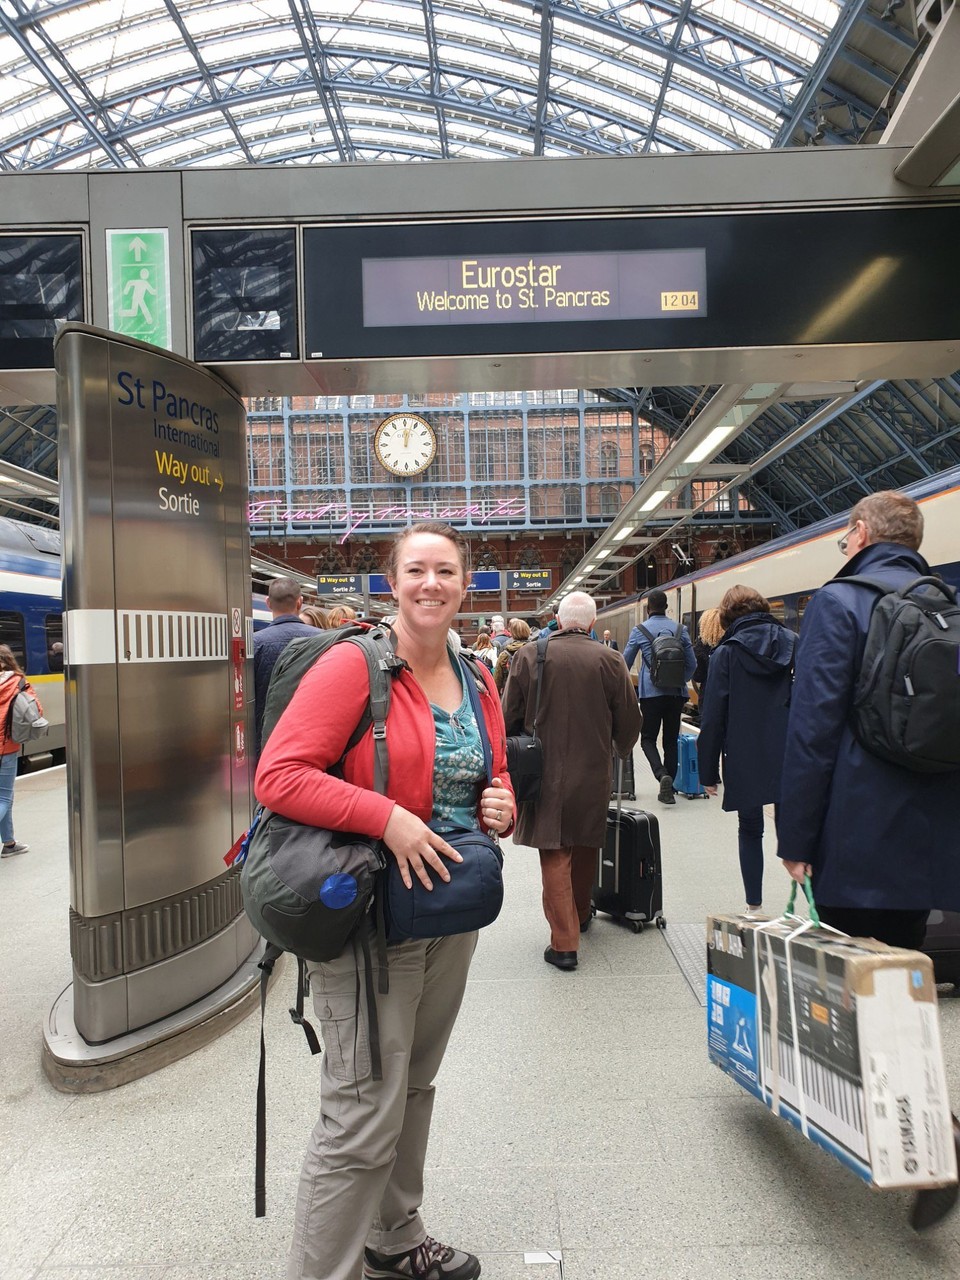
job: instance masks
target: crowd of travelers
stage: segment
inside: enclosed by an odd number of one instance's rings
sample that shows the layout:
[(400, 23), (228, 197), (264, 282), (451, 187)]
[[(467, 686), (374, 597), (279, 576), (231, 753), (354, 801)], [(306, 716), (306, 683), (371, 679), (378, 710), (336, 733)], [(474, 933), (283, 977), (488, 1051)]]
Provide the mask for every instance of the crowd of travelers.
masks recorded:
[[(469, 584), (466, 544), (447, 524), (417, 524), (396, 538), (387, 568), (396, 613), (388, 620), (399, 671), (393, 681), (388, 721), (389, 783), (376, 787), (373, 732), (356, 735), (369, 690), (363, 655), (353, 644), (333, 644), (305, 675), (259, 758), (256, 786), (259, 801), (298, 822), (364, 834), (382, 842), (407, 887), (451, 882), (460, 857), (446, 839), (454, 828), (475, 828), (538, 849), (548, 941), (543, 960), (563, 972), (577, 969), (580, 936), (590, 925), (598, 850), (604, 843), (615, 758), (629, 757), (638, 739), (664, 805), (673, 804), (680, 717), (695, 682), (700, 781), (737, 819), (737, 840), (746, 911), (763, 906), (764, 809), (772, 805), (779, 857), (789, 877), (812, 880), (822, 920), (840, 930), (902, 946), (920, 947), (931, 908), (960, 911), (960, 873), (951, 821), (955, 774), (913, 774), (871, 753), (854, 735), (849, 714), (876, 594), (931, 572), (919, 552), (923, 519), (917, 504), (897, 493), (880, 493), (860, 501), (839, 544), (846, 563), (808, 605), (801, 638), (773, 615), (769, 601), (750, 586), (737, 585), (701, 617), (695, 643), (684, 624), (670, 618), (664, 591), (647, 593), (645, 622), (633, 629), (621, 654), (608, 630), (596, 635), (596, 603), (582, 591), (565, 595), (559, 606), (531, 619), (494, 616), (466, 642), (453, 629)], [(361, 968), (383, 963), (374, 945), (308, 968), (324, 1041), (320, 1114), (303, 1162), (288, 1276), (322, 1280), (475, 1280), (479, 1259), (428, 1235), (419, 1211), (435, 1078), (461, 1002), (478, 934), (473, 930), (389, 946), (389, 987), (377, 1000), (381, 1072), (374, 1071), (359, 997)], [(274, 622), (254, 639), (259, 739), (265, 689), (279, 651), (304, 632), (357, 625), (343, 610), (305, 606), (294, 581), (280, 579), (269, 590)], [(514, 734), (538, 738), (543, 758), (539, 795), (518, 805), (507, 769), (507, 738)], [(865, 573), (876, 582), (873, 592), (854, 579)]]

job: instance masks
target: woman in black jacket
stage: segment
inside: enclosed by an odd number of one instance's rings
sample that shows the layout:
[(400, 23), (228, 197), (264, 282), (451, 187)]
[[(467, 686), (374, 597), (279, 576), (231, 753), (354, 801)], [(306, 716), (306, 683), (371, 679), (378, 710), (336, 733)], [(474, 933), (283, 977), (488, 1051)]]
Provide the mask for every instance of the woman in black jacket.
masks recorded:
[(769, 602), (751, 587), (735, 586), (726, 592), (720, 604), (720, 621), (725, 633), (709, 660), (709, 675), (701, 718), (698, 754), (701, 781), (711, 795), (716, 795), (722, 755), (724, 791), (722, 809), (738, 811), (740, 864), (748, 910), (757, 910), (762, 904), (763, 850), (763, 805), (779, 803), (796, 635), (771, 616)]

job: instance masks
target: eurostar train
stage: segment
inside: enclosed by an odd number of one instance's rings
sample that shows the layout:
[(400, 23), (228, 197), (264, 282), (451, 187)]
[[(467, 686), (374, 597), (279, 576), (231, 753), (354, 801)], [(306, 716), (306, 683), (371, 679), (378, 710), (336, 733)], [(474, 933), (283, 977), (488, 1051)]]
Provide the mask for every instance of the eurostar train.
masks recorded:
[[(43, 738), (24, 744), (21, 752), (25, 758), (35, 757), (38, 765), (49, 752), (56, 764), (65, 760), (64, 691), (64, 662), (59, 531), (36, 525), (0, 517), (0, 642), (10, 647), (36, 689), (50, 725), (49, 733)], [(264, 595), (253, 597), (254, 630), (258, 630), (272, 619)]]
[[(660, 586), (667, 593), (669, 617), (682, 620), (693, 638), (702, 611), (717, 606), (728, 588), (739, 584), (752, 587), (768, 599), (775, 616), (798, 632), (805, 608), (817, 588), (836, 575), (844, 562), (836, 543), (847, 527), (847, 515), (822, 521)], [(935, 572), (952, 585), (960, 588), (960, 466), (902, 489), (919, 503), (924, 517), (924, 537), (920, 551)], [(597, 630), (609, 629), (622, 650), (633, 626), (644, 620), (641, 603), (646, 592), (603, 607), (598, 613)]]

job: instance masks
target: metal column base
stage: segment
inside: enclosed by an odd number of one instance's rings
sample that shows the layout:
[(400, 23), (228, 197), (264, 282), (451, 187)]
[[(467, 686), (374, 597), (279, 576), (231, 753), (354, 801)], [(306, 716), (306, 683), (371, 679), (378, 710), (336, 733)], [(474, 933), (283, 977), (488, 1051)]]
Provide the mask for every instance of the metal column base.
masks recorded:
[[(98, 1045), (87, 1044), (75, 1027), (73, 1013), (73, 983), (62, 992), (49, 1013), (43, 1034), (42, 1065), (46, 1077), (57, 1090), (67, 1093), (95, 1093), (111, 1089), (141, 1078), (183, 1058), (228, 1031), (256, 1009), (259, 1003), (259, 961), (264, 947), (260, 941), (249, 957), (225, 983), (188, 1007), (140, 1029)], [(274, 979), (282, 969), (282, 956), (274, 970)]]

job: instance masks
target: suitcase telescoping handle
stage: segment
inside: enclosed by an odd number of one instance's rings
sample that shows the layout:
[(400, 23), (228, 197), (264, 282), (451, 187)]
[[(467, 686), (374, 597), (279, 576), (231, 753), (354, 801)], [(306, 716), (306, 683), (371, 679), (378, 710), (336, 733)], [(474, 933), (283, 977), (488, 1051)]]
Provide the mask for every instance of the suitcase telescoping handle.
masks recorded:
[(619, 862), (623, 782), (624, 766), (624, 759), (617, 755), (617, 816), (615, 834), (615, 872), (618, 882), (619, 878)]

